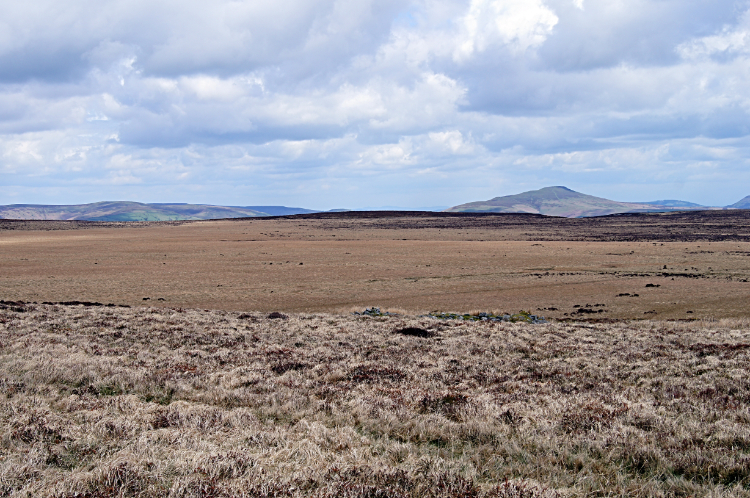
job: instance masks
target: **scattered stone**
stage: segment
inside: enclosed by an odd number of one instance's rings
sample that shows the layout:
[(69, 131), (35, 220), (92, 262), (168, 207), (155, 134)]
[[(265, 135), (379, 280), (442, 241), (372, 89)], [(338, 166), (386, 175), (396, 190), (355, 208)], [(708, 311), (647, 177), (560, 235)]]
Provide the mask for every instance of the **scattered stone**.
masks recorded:
[(289, 317), (279, 312), (273, 312), (269, 314), (267, 318), (270, 319), (286, 319)]
[(660, 287), (660, 284), (647, 283), (645, 287), (648, 288), (653, 288)]
[(367, 308), (362, 312), (354, 312), (353, 315), (364, 316), (378, 317), (387, 316), (398, 316), (398, 314), (389, 312), (382, 312), (378, 307), (373, 307), (371, 308)]

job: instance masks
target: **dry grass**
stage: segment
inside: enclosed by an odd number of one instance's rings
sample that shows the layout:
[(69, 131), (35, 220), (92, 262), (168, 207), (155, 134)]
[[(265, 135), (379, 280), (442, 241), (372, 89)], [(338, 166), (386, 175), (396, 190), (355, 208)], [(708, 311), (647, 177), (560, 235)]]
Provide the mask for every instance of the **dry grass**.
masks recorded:
[[(30, 305), (0, 309), (0, 496), (104, 497), (109, 496), (524, 497), (559, 496), (750, 496), (750, 381), (747, 370), (750, 347), (750, 323), (746, 319), (684, 323), (647, 321), (606, 324), (512, 324), (464, 323), (400, 317), (374, 318), (315, 314), (269, 319), (266, 314), (199, 310)], [(393, 332), (409, 326), (432, 331), (433, 337), (416, 337)]]
[[(314, 219), (308, 218), (226, 220), (178, 224), (146, 223), (125, 226), (59, 230), (3, 230), (3, 226), (18, 223), (0, 221), (0, 299), (58, 303), (72, 300), (159, 307), (270, 311), (343, 313), (373, 306), (414, 315), (434, 311), (515, 313), (522, 309), (551, 319), (580, 318), (582, 309), (596, 310), (598, 318), (633, 319), (649, 318), (670, 319), (750, 316), (750, 210), (684, 215), (692, 220), (687, 226), (677, 222), (683, 216), (628, 216), (578, 220), (529, 216), (464, 216), (352, 213)], [(68, 228), (98, 225), (72, 223)]]

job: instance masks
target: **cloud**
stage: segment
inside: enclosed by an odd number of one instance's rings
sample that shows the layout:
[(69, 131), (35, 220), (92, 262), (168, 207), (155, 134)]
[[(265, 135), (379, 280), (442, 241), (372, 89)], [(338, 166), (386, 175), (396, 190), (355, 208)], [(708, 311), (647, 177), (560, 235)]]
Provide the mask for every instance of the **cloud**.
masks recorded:
[[(42, 0), (7, 5), (0, 23), (0, 168), (3, 185), (0, 201), (73, 202), (111, 198), (244, 204), (282, 203), (317, 207), (417, 203), (424, 205), (459, 203), (553, 183), (595, 187), (624, 195), (646, 182), (672, 190), (656, 197), (677, 197), (687, 191), (725, 204), (747, 194), (742, 180), (720, 186), (728, 177), (746, 178), (750, 113), (750, 13), (750, 5), (732, 0), (619, 0), (607, 3), (576, 0), (414, 0), (406, 1), (280, 0), (276, 2), (175, 0), (112, 2)], [(473, 175), (486, 179), (479, 183), (465, 181)]]
[(737, 25), (725, 25), (719, 33), (708, 36), (694, 38), (677, 46), (676, 51), (684, 60), (697, 60), (709, 58), (718, 59), (734, 58), (740, 56), (747, 56), (750, 51), (750, 13), (746, 12), (739, 17)]
[(472, 0), (469, 11), (463, 19), (464, 39), (460, 41), (454, 57), (461, 60), (471, 57), (476, 52), (484, 52), (496, 42), (512, 46), (513, 51), (522, 52), (532, 47), (537, 47), (543, 43), (558, 21), (558, 17), (539, 0)]
[(675, 47), (695, 38), (711, 33), (737, 21), (737, 3), (730, 0), (720, 0), (708, 3), (700, 0), (619, 0), (608, 2), (587, 2), (584, 10), (567, 0), (552, 0), (549, 5), (557, 14), (559, 21), (545, 43), (539, 50), (540, 63), (557, 71), (582, 71), (605, 67), (615, 67), (623, 64), (636, 66), (651, 67), (674, 64), (678, 59)]

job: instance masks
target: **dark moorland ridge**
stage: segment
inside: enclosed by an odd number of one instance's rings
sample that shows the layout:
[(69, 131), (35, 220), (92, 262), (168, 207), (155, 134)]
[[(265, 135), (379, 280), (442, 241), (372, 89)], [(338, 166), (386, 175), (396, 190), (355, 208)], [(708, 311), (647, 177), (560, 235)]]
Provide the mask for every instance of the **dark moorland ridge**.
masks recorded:
[[(662, 213), (633, 213), (587, 218), (566, 218), (529, 214), (501, 213), (468, 213), (384, 211), (323, 213), (315, 213), (277, 217), (253, 218), (254, 222), (283, 219), (294, 220), (316, 220), (327, 229), (455, 229), (516, 230), (520, 240), (549, 241), (559, 240), (586, 241), (750, 241), (750, 210), (685, 211)], [(0, 230), (58, 230), (166, 226), (201, 222), (185, 221), (157, 222), (119, 222), (0, 220)]]
[(716, 210), (712, 211), (685, 211), (661, 213), (632, 213), (586, 218), (565, 218), (531, 214), (501, 213), (454, 213), (408, 212), (318, 213), (294, 216), (294, 219), (313, 219), (330, 221), (331, 228), (354, 228), (364, 220), (369, 220), (366, 229), (490, 229), (523, 231), (523, 240), (551, 241), (555, 240), (590, 241), (750, 241), (750, 210), (734, 210), (728, 211)]

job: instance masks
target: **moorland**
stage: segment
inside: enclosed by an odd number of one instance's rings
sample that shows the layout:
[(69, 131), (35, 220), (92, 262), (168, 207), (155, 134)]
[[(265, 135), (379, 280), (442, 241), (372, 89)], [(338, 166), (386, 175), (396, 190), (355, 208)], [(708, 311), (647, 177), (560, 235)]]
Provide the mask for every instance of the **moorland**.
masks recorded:
[[(465, 215), (446, 213), (321, 213), (289, 217), (191, 222), (139, 223), (0, 221), (0, 496), (105, 497), (403, 497), (750, 496), (750, 316), (750, 214), (739, 210), (563, 219), (529, 215)], [(427, 311), (514, 312), (523, 309), (546, 315), (550, 323), (534, 324), (435, 319)], [(351, 314), (373, 304), (395, 314), (375, 317)]]
[(515, 312), (526, 310), (553, 318), (667, 318), (672, 319), (746, 317), (750, 290), (750, 210), (625, 215), (572, 219), (517, 214), (387, 213), (322, 213), (285, 217), (191, 222), (115, 223), (0, 220), (0, 293), (5, 300), (36, 302), (86, 301), (118, 304), (234, 310), (346, 312), (372, 306), (418, 314), (432, 311), (455, 312), (482, 311)]
[(641, 320), (610, 323), (511, 324), (400, 317), (362, 317), (316, 313), (286, 315), (186, 309), (16, 304), (0, 308), (0, 432), (0, 493), (4, 496), (101, 497), (364, 497), (750, 496), (750, 385), (747, 368), (750, 351), (750, 322), (746, 319), (686, 322)]

